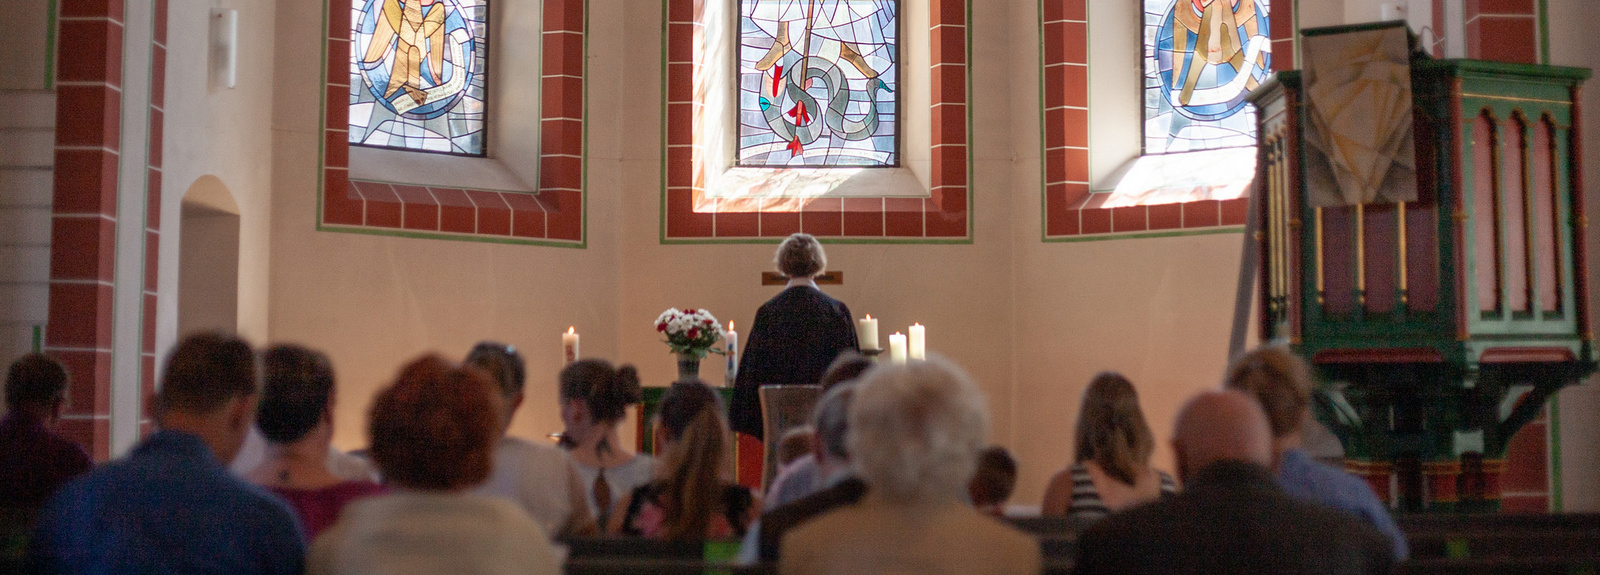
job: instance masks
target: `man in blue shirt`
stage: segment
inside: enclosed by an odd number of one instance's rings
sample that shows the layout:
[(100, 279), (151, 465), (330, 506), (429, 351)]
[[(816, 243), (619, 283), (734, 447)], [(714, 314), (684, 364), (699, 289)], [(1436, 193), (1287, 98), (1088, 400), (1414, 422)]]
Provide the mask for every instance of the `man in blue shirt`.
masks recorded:
[(1235, 360), (1228, 371), (1224, 386), (1254, 395), (1265, 409), (1271, 425), (1278, 483), (1293, 496), (1316, 502), (1354, 514), (1371, 524), (1390, 540), (1397, 560), (1404, 560), (1408, 555), (1408, 547), (1403, 534), (1390, 516), (1388, 509), (1364, 481), (1341, 470), (1315, 460), (1303, 447), (1303, 426), (1308, 417), (1312, 382), (1309, 368), (1301, 359), (1282, 347), (1266, 346), (1252, 351)]
[(31, 568), (39, 573), (294, 574), (303, 572), (305, 545), (294, 516), (284, 503), (258, 488), (232, 477), (222, 463), (233, 458), (255, 418), (258, 379), (251, 347), (235, 337), (203, 333), (183, 340), (170, 356), (155, 404), (160, 430), (139, 445), (126, 458), (104, 466), (62, 487), (43, 512), (28, 555)]

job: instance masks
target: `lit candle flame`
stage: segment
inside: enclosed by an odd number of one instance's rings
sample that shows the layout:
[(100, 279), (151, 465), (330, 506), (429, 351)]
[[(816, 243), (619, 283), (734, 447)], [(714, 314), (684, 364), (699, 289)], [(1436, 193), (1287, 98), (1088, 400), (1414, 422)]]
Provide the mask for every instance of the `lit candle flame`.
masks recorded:
[(575, 326), (569, 326), (568, 334), (574, 334), (575, 332)]
[(870, 314), (866, 314), (865, 319), (870, 320), (872, 319), (872, 316)]
[(921, 327), (921, 324), (919, 323), (914, 323), (914, 326), (912, 327)]
[(729, 331), (733, 331), (735, 330), (734, 325), (734, 321), (730, 320), (728, 329)]

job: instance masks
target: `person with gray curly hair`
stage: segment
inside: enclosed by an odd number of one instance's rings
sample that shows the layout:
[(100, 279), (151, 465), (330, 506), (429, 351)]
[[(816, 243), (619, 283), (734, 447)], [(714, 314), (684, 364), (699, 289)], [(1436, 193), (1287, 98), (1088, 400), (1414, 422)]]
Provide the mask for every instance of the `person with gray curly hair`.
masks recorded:
[(961, 574), (1037, 574), (1042, 560), (1036, 540), (974, 509), (966, 500), (967, 485), (974, 472), (980, 451), (987, 446), (988, 417), (983, 396), (965, 371), (936, 356), (930, 360), (875, 368), (860, 382), (848, 418), (848, 452), (861, 479), (869, 486), (860, 503), (828, 513), (794, 529), (780, 544), (779, 573), (788, 574), (915, 572)]

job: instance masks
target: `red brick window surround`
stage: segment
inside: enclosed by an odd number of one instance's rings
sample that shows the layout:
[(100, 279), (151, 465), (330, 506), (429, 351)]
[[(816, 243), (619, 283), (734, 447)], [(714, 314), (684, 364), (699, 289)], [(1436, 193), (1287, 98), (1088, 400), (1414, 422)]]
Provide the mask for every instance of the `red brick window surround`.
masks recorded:
[(1533, 64), (1541, 63), (1540, 29), (1544, 24), (1540, 16), (1543, 2), (1534, 0), (1466, 0), (1464, 4), (1464, 32), (1467, 58)]
[[(325, 22), (326, 42), (323, 147), (318, 230), (582, 248), (586, 245), (584, 181), (585, 109), (586, 0), (543, 0), (540, 77), (540, 133), (537, 193), (357, 180), (350, 177), (350, 146), (348, 142), (351, 7), (348, 1), (332, 0)], [(497, 38), (491, 36), (489, 44), (492, 50)]]
[[(795, 232), (805, 232), (828, 240), (874, 243), (966, 243), (971, 241), (971, 159), (969, 151), (970, 99), (968, 64), (970, 57), (969, 0), (913, 0), (927, 3), (930, 45), (923, 47), (902, 43), (901, 50), (929, 50), (931, 70), (931, 162), (929, 192), (927, 197), (826, 197), (805, 199), (731, 200), (706, 196), (708, 146), (697, 140), (696, 111), (703, 103), (696, 81), (720, 69), (703, 44), (709, 26), (732, 26), (735, 22), (710, 22), (704, 0), (666, 0), (664, 4), (665, 35), (663, 39), (664, 95), (663, 171), (661, 243), (698, 243), (775, 241)], [(929, 113), (921, 110), (904, 109), (903, 114)], [(744, 204), (735, 210), (732, 201)]]
[[(1087, 0), (1042, 0), (1040, 7), (1043, 78), (1041, 106), (1042, 129), (1043, 235), (1044, 241), (1073, 241), (1183, 232), (1229, 231), (1245, 224), (1248, 210), (1248, 198), (1106, 208), (1102, 206), (1110, 194), (1091, 192), (1089, 116), (1090, 112), (1088, 12)], [(1270, 19), (1274, 70), (1294, 68), (1295, 4), (1292, 0), (1273, 1)]]

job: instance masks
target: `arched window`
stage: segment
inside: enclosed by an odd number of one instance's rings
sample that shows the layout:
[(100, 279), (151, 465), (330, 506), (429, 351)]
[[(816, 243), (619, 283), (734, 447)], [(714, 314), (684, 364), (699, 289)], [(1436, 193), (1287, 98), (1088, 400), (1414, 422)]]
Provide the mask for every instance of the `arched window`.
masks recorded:
[(1244, 98), (1270, 76), (1272, 51), (1268, 15), (1271, 0), (1143, 0), (1144, 154), (1158, 154), (1255, 145), (1255, 114)]
[(866, 242), (963, 243), (971, 240), (969, 126), (969, 0), (664, 0), (665, 39), (662, 53), (664, 136), (661, 222), (663, 243), (775, 241), (795, 232)]
[[(509, 32), (494, 42), (495, 58), (488, 57), (490, 0), (334, 0), (324, 5), (325, 43), (321, 179), (317, 230), (326, 231), (582, 248), (586, 245), (585, 189), (587, 20), (587, 0), (539, 0), (493, 3), (493, 26)], [(504, 63), (513, 74), (497, 74), (489, 85), (490, 62)], [(495, 101), (493, 118), (488, 117), (487, 100), (492, 89)]]
[(898, 0), (740, 0), (740, 29), (737, 163), (744, 167), (875, 167), (898, 165), (897, 93), (898, 79)]
[[(1255, 112), (1245, 98), (1277, 69), (1291, 67), (1295, 57), (1294, 3), (1274, 0), (1126, 0), (1119, 2), (1087, 2), (1083, 0), (1042, 0), (1040, 8), (1042, 80), (1044, 232), (1045, 241), (1074, 241), (1176, 233), (1216, 233), (1221, 228), (1242, 229), (1248, 210), (1247, 193), (1255, 171)], [(1138, 22), (1141, 41), (1121, 50), (1122, 22)], [(1137, 102), (1127, 97), (1134, 88), (1142, 92)]]
[(471, 156), (485, 156), (485, 103), (487, 6), (484, 0), (353, 0), (351, 22), (349, 144)]

